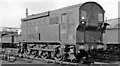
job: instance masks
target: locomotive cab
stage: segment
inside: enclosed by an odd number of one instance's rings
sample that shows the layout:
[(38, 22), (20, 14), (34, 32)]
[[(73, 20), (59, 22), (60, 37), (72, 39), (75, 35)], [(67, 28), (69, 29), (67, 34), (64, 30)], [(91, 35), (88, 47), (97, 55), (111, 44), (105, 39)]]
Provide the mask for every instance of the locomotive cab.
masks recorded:
[(103, 27), (101, 26), (104, 26), (104, 12), (105, 12), (102, 7), (98, 4), (94, 2), (86, 2), (88, 3), (84, 3), (79, 9), (79, 24), (76, 30), (76, 43), (79, 44), (86, 44), (90, 46), (92, 45), (93, 47), (93, 45), (97, 47), (97, 44), (104, 44), (102, 43), (102, 39), (103, 29), (102, 31)]

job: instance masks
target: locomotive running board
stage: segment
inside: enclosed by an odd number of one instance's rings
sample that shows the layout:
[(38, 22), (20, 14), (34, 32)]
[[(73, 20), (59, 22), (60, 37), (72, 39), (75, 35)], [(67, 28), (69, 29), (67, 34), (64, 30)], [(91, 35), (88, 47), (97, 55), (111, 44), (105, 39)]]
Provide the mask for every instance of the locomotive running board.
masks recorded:
[(54, 50), (50, 49), (45, 49), (35, 48), (31, 48), (29, 49), (35, 50), (46, 51), (51, 51), (52, 52)]

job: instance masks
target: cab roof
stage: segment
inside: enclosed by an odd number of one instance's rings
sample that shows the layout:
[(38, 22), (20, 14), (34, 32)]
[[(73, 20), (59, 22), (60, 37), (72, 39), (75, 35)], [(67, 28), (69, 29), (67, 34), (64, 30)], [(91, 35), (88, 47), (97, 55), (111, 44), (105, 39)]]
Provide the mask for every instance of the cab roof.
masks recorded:
[(22, 19), (21, 20), (25, 21), (33, 19), (40, 18), (45, 16), (49, 16), (49, 13), (55, 11), (60, 11), (69, 9), (73, 8), (80, 7), (89, 3), (92, 3), (97, 4), (105, 13), (105, 11), (102, 7), (102, 6), (95, 2), (91, 1), (89, 2), (87, 2), (74, 5), (66, 7), (65, 7), (58, 9), (45, 12), (36, 14), (29, 15), (29, 16)]

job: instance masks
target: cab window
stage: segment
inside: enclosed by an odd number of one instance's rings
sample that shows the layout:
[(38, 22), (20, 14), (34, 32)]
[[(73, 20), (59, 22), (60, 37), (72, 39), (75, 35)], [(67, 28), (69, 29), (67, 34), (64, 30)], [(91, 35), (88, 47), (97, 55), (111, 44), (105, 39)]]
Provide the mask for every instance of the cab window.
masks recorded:
[(102, 13), (98, 13), (98, 21), (103, 21), (103, 14)]
[(81, 11), (81, 19), (86, 19), (87, 18), (87, 14), (86, 11)]
[(63, 14), (62, 15), (62, 23), (66, 24), (67, 22), (67, 14), (65, 13)]

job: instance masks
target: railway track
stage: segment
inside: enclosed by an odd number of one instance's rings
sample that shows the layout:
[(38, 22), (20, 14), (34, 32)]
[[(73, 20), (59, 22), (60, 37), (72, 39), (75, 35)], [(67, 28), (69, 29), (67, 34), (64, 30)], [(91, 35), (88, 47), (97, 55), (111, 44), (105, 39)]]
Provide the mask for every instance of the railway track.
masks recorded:
[[(24, 57), (23, 58), (20, 58), (21, 57), (16, 55), (16, 53), (12, 53), (15, 54), (15, 55), (11, 55), (11, 54), (3, 54), (2, 56), (3, 56), (5, 57), (8, 56), (9, 59), (7, 60), (12, 63), (20, 59), (22, 59), (23, 61), (27, 61), (28, 63), (34, 63), (34, 61), (37, 61), (37, 62), (42, 62), (46, 64), (73, 65), (73, 66), (79, 66), (80, 64), (89, 66), (89, 65), (93, 65), (94, 66), (94, 65), (98, 65), (99, 66), (99, 65), (105, 65), (108, 66), (112, 64), (118, 65), (118, 63), (116, 63), (116, 61), (113, 61), (108, 63), (108, 61), (110, 61), (109, 59), (107, 59), (107, 55), (106, 58), (104, 58), (105, 56), (103, 56), (103, 54), (101, 55), (101, 54), (97, 53), (98, 55), (97, 57), (99, 56), (99, 58), (97, 58), (94, 61), (98, 61), (98, 62), (90, 63), (88, 61), (84, 61), (88, 63), (83, 63), (83, 61), (78, 63), (68, 62), (67, 61), (57, 61), (57, 60), (52, 60), (52, 59), (38, 58), (38, 57), (34, 57), (34, 55), (29, 55), (29, 58), (28, 57), (26, 57), (27, 55), (24, 55)], [(11, 58), (13, 58), (13, 60), (12, 61), (10, 61)], [(104, 60), (102, 62), (99, 61)], [(107, 61), (106, 64), (105, 61)], [(104, 53), (104, 55), (106, 54)], [(93, 60), (91, 60), (92, 62)], [(109, 54), (109, 53), (106, 53)], [(5, 56), (5, 55), (7, 55)], [(19, 55), (19, 54), (18, 54)], [(106, 60), (107, 59), (107, 60)], [(90, 61), (90, 60), (89, 60)], [(120, 66), (120, 65), (119, 66)]]
[[(96, 62), (89, 64), (85, 64), (81, 62), (79, 63), (75, 63), (63, 61), (57, 61), (49, 59), (35, 58), (33, 58), (32, 55), (29, 59), (27, 58), (22, 58), (18, 57), (17, 56), (16, 61), (13, 62), (15, 62), (19, 60), (26, 61), (29, 65), (29, 63), (32, 64), (30, 63), (35, 63), (36, 60), (39, 64), (39, 61), (41, 64), (41, 62), (45, 64), (52, 64), (58, 66), (56, 65), (61, 65), (61, 66), (65, 65), (70, 66), (120, 66), (119, 63), (104, 63)], [(12, 61), (11, 63), (13, 63)]]
[[(45, 58), (38, 58), (38, 57), (34, 57), (33, 55), (30, 55), (30, 56), (26, 57), (25, 56), (23, 58), (20, 58), (20, 56), (14, 55), (9, 53), (8, 54), (6, 53), (5, 54), (3, 53), (1, 56), (2, 56), (3, 60), (6, 60), (10, 62), (15, 62), (16, 60), (21, 59), (25, 60), (24, 60), (29, 62), (32, 63), (32, 61), (37, 60), (37, 61), (44, 62), (44, 63), (50, 63), (50, 64), (62, 64), (62, 65), (77, 65), (81, 63), (82, 65), (83, 61), (79, 63), (67, 62), (67, 61), (58, 61), (59, 60), (45, 59)], [(87, 62), (86, 64), (95, 64), (95, 63), (92, 63), (91, 62), (89, 63), (88, 60), (86, 61), (86, 60), (84, 60), (85, 62)], [(102, 57), (102, 55), (101, 58), (96, 58), (96, 60), (95, 61), (98, 60), (98, 62), (101, 60)], [(102, 60), (105, 60), (101, 64), (104, 64), (104, 63), (106, 60), (105, 59), (102, 59)], [(89, 61), (93, 61), (93, 60), (89, 60)], [(107, 64), (107, 61), (106, 64)], [(12, 59), (12, 60), (11, 59)], [(107, 60), (108, 61), (108, 60)], [(115, 61), (114, 61), (115, 62)]]

